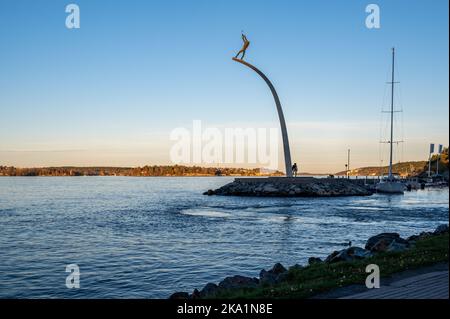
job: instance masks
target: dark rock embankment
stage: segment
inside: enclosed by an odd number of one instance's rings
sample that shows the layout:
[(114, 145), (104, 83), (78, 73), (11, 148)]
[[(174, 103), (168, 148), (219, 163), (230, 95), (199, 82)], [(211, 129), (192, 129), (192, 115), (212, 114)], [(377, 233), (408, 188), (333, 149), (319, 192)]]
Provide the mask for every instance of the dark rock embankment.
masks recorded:
[(289, 280), (289, 271), (295, 269), (301, 269), (319, 263), (325, 263), (330, 264), (340, 262), (349, 262), (372, 257), (385, 252), (400, 252), (405, 251), (414, 247), (417, 241), (423, 238), (444, 234), (449, 232), (449, 226), (444, 224), (437, 227), (434, 232), (423, 232), (418, 235), (414, 235), (404, 239), (397, 233), (383, 233), (373, 236), (368, 239), (364, 248), (358, 247), (351, 247), (333, 252), (323, 260), (321, 258), (313, 257), (309, 258), (308, 265), (304, 266), (296, 264), (286, 269), (282, 264), (277, 263), (269, 270), (262, 269), (259, 274), (259, 278), (253, 278), (238, 275), (227, 277), (217, 284), (213, 283), (208, 283), (200, 290), (196, 289), (190, 294), (187, 292), (176, 292), (169, 297), (169, 299), (190, 299), (213, 298), (227, 291), (248, 288), (256, 288), (262, 286), (272, 286)]
[(209, 190), (203, 194), (206, 195), (243, 196), (278, 197), (326, 197), (349, 196), (366, 196), (373, 193), (364, 186), (346, 179), (323, 178), (301, 177), (294, 178), (280, 177), (270, 177), (268, 178), (237, 178), (232, 182), (221, 187), (215, 190)]

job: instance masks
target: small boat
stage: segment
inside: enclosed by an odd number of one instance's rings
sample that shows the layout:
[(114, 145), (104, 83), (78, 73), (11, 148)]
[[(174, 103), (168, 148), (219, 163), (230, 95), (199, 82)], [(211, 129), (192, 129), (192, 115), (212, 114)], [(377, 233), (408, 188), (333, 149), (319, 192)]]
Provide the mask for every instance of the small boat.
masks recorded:
[(390, 179), (388, 175), (388, 177), (382, 179), (376, 186), (376, 191), (380, 193), (401, 194), (403, 194), (405, 189), (405, 184), (404, 184), (398, 179), (393, 176)]
[(393, 125), (394, 117), (393, 119), (394, 111), (394, 83), (395, 85), (394, 77), (395, 55), (395, 48), (392, 48), (392, 79), (390, 83), (391, 85), (391, 96), (390, 119), (390, 140), (386, 143), (390, 143), (390, 155), (388, 176), (382, 179), (376, 186), (376, 191), (380, 193), (397, 194), (404, 194), (405, 186), (400, 179), (395, 177), (392, 171), (393, 153)]

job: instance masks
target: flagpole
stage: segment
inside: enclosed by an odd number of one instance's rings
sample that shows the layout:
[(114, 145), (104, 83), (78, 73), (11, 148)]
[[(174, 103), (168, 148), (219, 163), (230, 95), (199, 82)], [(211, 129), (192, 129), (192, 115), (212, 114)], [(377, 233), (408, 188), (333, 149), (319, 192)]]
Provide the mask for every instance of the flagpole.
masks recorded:
[(437, 156), (436, 171), (436, 175), (440, 174), (439, 173), (439, 153)]
[(436, 169), (436, 175), (440, 174), (439, 173), (439, 165), (440, 157), (442, 150), (442, 146), (443, 145), (439, 144), (438, 149), (437, 162), (436, 166), (437, 164)]
[(431, 155), (434, 150), (434, 145), (432, 144), (430, 144), (429, 157), (429, 162), (428, 177), (431, 177)]
[(431, 152), (429, 155), (429, 162), (428, 177), (432, 176), (431, 175)]

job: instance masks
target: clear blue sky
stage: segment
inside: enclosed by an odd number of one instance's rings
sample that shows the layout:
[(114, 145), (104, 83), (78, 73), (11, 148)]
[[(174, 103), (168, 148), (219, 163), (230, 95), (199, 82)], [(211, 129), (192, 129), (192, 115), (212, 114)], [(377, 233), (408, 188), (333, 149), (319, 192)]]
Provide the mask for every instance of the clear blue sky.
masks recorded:
[[(318, 172), (342, 170), (348, 146), (352, 149), (353, 166), (379, 165), (380, 115), (390, 63), (390, 47), (396, 46), (400, 86), (398, 101), (403, 108), (404, 144), (400, 160), (426, 159), (429, 141), (448, 145), (449, 82), (448, 1), (360, 1), (356, 0), (324, 1), (151, 1), (93, 0), (63, 1), (4, 1), (0, 3), (0, 165), (31, 166), (62, 165), (136, 165), (169, 163), (168, 148), (170, 131), (178, 126), (190, 127), (196, 118), (209, 125), (226, 126), (279, 126), (272, 98), (264, 83), (257, 76), (230, 60), (241, 45), (240, 33), (243, 29), (251, 42), (246, 58), (266, 72), (276, 86), (282, 101), (290, 135), (293, 156), (301, 165), (301, 170)], [(77, 3), (81, 11), (81, 29), (70, 30), (65, 27), (65, 5)], [(381, 29), (365, 28), (365, 6), (376, 2), (381, 8)]]

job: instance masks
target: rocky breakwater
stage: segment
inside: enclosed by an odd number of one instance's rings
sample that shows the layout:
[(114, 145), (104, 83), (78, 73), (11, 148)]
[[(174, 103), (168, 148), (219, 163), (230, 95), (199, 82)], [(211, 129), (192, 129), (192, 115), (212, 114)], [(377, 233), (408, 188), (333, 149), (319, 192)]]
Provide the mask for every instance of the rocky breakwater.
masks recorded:
[(381, 253), (392, 252), (402, 252), (410, 249), (414, 247), (417, 241), (423, 238), (445, 234), (449, 232), (449, 226), (445, 224), (439, 226), (432, 232), (423, 232), (418, 235), (414, 235), (404, 239), (397, 233), (383, 233), (370, 237), (367, 241), (364, 248), (354, 246), (333, 252), (324, 259), (316, 257), (310, 257), (306, 266), (295, 264), (287, 269), (282, 264), (277, 263), (269, 270), (262, 269), (259, 274), (259, 278), (246, 277), (238, 275), (227, 277), (217, 284), (213, 283), (206, 284), (201, 290), (195, 289), (192, 293), (184, 292), (175, 292), (168, 299), (196, 299), (221, 297), (225, 293), (230, 290), (251, 289), (261, 287), (273, 286), (290, 280), (293, 271), (298, 271), (317, 264), (331, 264), (341, 262), (350, 262), (365, 259), (369, 259)]
[(203, 194), (206, 195), (250, 196), (273, 197), (325, 197), (348, 196), (362, 196), (371, 195), (372, 192), (363, 186), (346, 179), (324, 178), (300, 177), (293, 178), (281, 177), (270, 177), (268, 178), (237, 178), (232, 182), (221, 187), (215, 190), (209, 190)]

